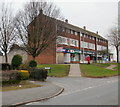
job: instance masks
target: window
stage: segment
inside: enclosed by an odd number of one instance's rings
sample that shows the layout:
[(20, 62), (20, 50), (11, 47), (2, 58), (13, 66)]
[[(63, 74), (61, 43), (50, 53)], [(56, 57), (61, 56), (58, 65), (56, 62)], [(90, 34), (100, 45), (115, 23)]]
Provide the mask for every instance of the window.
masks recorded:
[(84, 37), (84, 33), (82, 33), (83, 38)]
[(82, 36), (82, 33), (80, 31), (80, 36)]
[(74, 32), (75, 31), (71, 30), (71, 34), (74, 34)]
[(57, 31), (64, 32), (65, 30), (66, 29), (61, 26), (57, 26)]
[(89, 49), (91, 49), (95, 50), (95, 44), (91, 43), (89, 43)]
[(66, 33), (71, 33), (71, 30), (66, 28)]
[(88, 42), (84, 42), (84, 48), (88, 48)]
[(57, 41), (58, 44), (63, 44), (68, 45), (68, 42), (66, 37), (58, 36)]
[(75, 30), (75, 35), (79, 35), (78, 34)]
[(78, 47), (78, 40), (72, 39), (70, 39), (70, 44), (71, 46), (75, 46)]
[(97, 45), (97, 50), (102, 50), (102, 46), (101, 45)]
[(81, 48), (84, 48), (84, 42), (83, 41), (79, 42), (81, 43)]
[(79, 61), (79, 54), (71, 54), (71, 61)]

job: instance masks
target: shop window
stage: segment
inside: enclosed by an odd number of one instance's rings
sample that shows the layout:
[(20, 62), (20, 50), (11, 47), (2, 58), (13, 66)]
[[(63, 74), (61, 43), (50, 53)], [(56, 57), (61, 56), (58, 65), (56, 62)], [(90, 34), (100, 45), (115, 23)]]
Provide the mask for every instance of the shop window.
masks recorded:
[(76, 54), (72, 53), (71, 56), (71, 61), (79, 61), (79, 54)]

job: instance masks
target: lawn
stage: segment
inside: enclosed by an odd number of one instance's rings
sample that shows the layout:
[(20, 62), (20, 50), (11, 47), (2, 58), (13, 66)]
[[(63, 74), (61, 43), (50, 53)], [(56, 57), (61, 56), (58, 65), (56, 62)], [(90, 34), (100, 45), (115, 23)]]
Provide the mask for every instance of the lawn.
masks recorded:
[(114, 76), (120, 74), (120, 70), (118, 73), (118, 70), (112, 70), (106, 69), (102, 67), (97, 66), (93, 64), (88, 65), (86, 64), (80, 64), (80, 65), (82, 76), (89, 77), (107, 77)]
[(107, 67), (111, 65), (111, 63), (95, 63), (93, 64), (101, 67)]
[(39, 68), (51, 67), (51, 72), (48, 72), (48, 76), (62, 77), (67, 76), (69, 72), (70, 65), (64, 64), (41, 64), (36, 66)]
[(16, 90), (30, 88), (41, 87), (42, 85), (35, 84), (31, 83), (28, 81), (21, 81), (19, 84), (9, 85), (4, 86), (0, 87), (0, 91), (7, 91)]

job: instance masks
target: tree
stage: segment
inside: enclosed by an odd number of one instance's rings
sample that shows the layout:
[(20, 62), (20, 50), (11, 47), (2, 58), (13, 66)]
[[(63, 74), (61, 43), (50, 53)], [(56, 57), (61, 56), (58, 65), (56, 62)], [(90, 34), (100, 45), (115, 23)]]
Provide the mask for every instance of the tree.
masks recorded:
[(14, 18), (12, 12), (10, 5), (12, 4), (7, 4), (3, 3), (1, 4), (0, 15), (0, 48), (5, 55), (5, 62), (8, 63), (8, 59), (7, 54), (9, 50), (9, 49), (13, 42), (15, 38), (14, 32), (14, 28), (13, 19)]
[(116, 48), (117, 56), (117, 64), (119, 61), (119, 54), (120, 40), (120, 29), (118, 29), (118, 26), (114, 26), (113, 29), (112, 27), (108, 36), (108, 38), (110, 42), (110, 44)]
[(26, 4), (24, 10), (19, 12), (16, 18), (16, 24), (15, 24), (17, 31), (17, 33), (20, 38), (20, 39), (25, 46), (25, 51), (34, 58), (32, 59), (35, 60), (35, 56), (36, 57), (51, 44), (56, 40), (56, 22), (57, 20), (55, 19), (61, 18), (60, 12), (58, 8), (52, 3), (48, 3), (44, 1), (40, 1), (38, 2), (30, 2)]

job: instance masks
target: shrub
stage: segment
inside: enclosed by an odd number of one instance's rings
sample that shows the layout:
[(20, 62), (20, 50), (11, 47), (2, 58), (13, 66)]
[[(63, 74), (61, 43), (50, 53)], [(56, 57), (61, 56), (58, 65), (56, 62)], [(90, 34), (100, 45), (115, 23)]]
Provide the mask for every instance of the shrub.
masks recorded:
[(2, 85), (9, 85), (19, 83), (21, 81), (21, 77), (19, 73), (16, 71), (12, 71), (6, 70), (8, 71), (2, 71)]
[(35, 60), (31, 60), (29, 63), (29, 67), (33, 67), (32, 68), (37, 66), (37, 62)]
[(11, 64), (12, 64), (13, 69), (18, 69), (19, 67), (22, 63), (22, 56), (21, 56), (17, 54), (18, 55), (15, 55), (13, 56)]
[(6, 81), (2, 81), (2, 85), (7, 85), (18, 84), (22, 81), (18, 80), (4, 80)]
[(26, 70), (21, 70), (19, 71), (20, 75), (21, 79), (20, 77), (21, 80), (25, 80), (29, 79), (29, 75), (30, 75), (28, 71)]
[(0, 69), (5, 70), (11, 70), (11, 65), (7, 63), (3, 63), (1, 64), (0, 65)]
[(33, 79), (38, 80), (42, 80), (43, 81), (47, 79), (47, 70), (43, 69), (34, 69), (32, 70), (31, 68), (30, 73), (30, 78)]
[(25, 63), (21, 64), (19, 68), (23, 70), (25, 70), (29, 69), (29, 67), (28, 63)]

